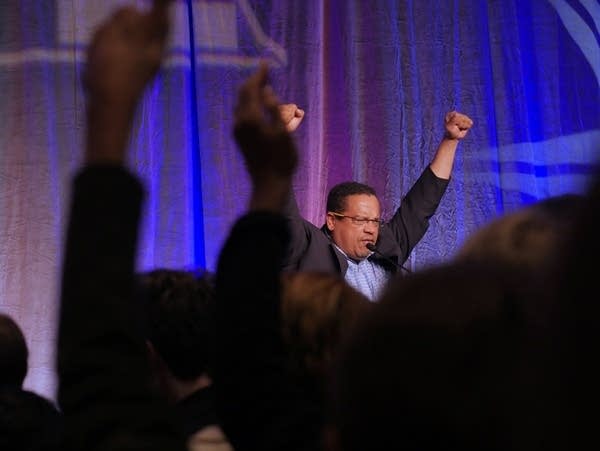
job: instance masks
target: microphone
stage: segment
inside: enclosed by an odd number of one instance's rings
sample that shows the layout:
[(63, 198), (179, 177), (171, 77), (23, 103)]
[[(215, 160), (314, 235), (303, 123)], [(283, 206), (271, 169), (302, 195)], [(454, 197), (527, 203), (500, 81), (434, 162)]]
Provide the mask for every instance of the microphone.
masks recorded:
[(366, 246), (369, 250), (376, 254), (387, 262), (388, 262), (400, 269), (401, 271), (403, 270), (410, 274), (412, 272), (411, 271), (402, 265), (397, 263), (397, 262), (387, 256), (380, 251), (378, 249), (373, 243), (367, 243)]

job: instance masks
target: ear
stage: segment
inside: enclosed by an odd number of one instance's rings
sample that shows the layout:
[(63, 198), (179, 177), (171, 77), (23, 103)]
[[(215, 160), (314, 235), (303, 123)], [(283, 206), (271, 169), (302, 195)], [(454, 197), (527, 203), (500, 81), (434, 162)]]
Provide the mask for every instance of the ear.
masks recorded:
[(333, 215), (331, 214), (327, 214), (326, 217), (326, 223), (327, 227), (330, 232), (334, 230), (335, 226), (335, 219)]

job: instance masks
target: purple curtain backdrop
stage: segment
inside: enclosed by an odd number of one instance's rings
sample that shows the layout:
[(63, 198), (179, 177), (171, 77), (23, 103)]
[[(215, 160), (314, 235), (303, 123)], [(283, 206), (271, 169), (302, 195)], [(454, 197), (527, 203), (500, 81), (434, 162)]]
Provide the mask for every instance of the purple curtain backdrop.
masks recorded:
[[(296, 136), (302, 161), (294, 184), (302, 212), (314, 223), (322, 224), (327, 190), (339, 181), (354, 179), (373, 185), (381, 198), (385, 216), (391, 215), (408, 189), (429, 162), (442, 135), (444, 114), (454, 108), (471, 116), (476, 125), (460, 145), (452, 181), (429, 230), (408, 261), (414, 269), (448, 260), (470, 232), (499, 214), (548, 196), (583, 190), (597, 157), (600, 134), (600, 3), (596, 0), (219, 0), (177, 0), (172, 7), (173, 35), (166, 64), (140, 106), (131, 136), (131, 167), (147, 184), (147, 198), (139, 262), (139, 270), (160, 267), (214, 269), (219, 250), (233, 221), (244, 211), (250, 187), (231, 135), (232, 113), (239, 84), (254, 71), (260, 58), (272, 65), (271, 82), (283, 101), (298, 103), (308, 113)], [(57, 299), (63, 235), (72, 175), (81, 161), (85, 97), (80, 81), (85, 65), (85, 50), (95, 26), (121, 4), (144, 6), (148, 2), (109, 0), (6, 0), (0, 3), (0, 212), (0, 310), (13, 316), (25, 331), (31, 352), (27, 388), (54, 398), (54, 353)]]

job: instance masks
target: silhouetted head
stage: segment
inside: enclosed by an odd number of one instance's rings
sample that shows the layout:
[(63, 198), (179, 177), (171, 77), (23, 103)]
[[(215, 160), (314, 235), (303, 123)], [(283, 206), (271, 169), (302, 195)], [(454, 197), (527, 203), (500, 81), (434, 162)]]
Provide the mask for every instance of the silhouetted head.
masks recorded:
[(399, 449), (408, 450), (495, 450), (518, 449), (514, 444), (527, 444), (543, 427), (536, 423), (542, 410), (538, 403), (544, 396), (539, 385), (543, 380), (545, 357), (531, 358), (534, 353), (531, 348), (544, 351), (544, 346), (537, 346), (543, 335), (528, 309), (528, 287), (514, 271), (481, 263), (460, 263), (421, 271), (394, 282), (384, 296), (361, 321), (345, 346), (335, 367), (332, 389), (332, 421), (339, 446), (342, 451)]
[(4, 314), (0, 314), (0, 385), (8, 385), (17, 387), (21, 387), (26, 376), (28, 368), (28, 350), (25, 338), (20, 328), (12, 318)]
[(465, 242), (457, 254), (457, 259), (475, 261), (494, 261), (511, 265), (532, 273), (545, 274), (544, 271), (553, 270), (555, 265), (559, 264), (566, 241), (572, 237), (574, 224), (582, 209), (584, 197), (576, 194), (567, 194), (548, 198), (504, 215), (483, 226), (472, 234)]
[(32, 392), (16, 388), (2, 387), (0, 391), (0, 450), (47, 451), (61, 451), (62, 415), (50, 401)]
[(193, 380), (209, 370), (213, 345), (214, 309), (215, 292), (213, 282), (207, 273), (199, 277), (190, 272), (165, 269), (157, 269), (139, 275), (139, 293), (144, 306), (147, 339), (166, 364), (173, 375), (183, 381)]
[(584, 447), (597, 442), (597, 416), (593, 414), (600, 401), (600, 389), (598, 385), (600, 374), (596, 360), (596, 354), (600, 344), (600, 306), (598, 302), (598, 275), (600, 248), (600, 172), (597, 172), (586, 192), (584, 206), (579, 214), (562, 256), (562, 265), (556, 276), (559, 282), (558, 296), (560, 309), (558, 321), (565, 331), (562, 338), (563, 352), (556, 357), (563, 364), (563, 382), (564, 421), (568, 434), (564, 447)]
[(347, 284), (341, 277), (329, 274), (312, 272), (284, 273), (281, 307), (281, 321), (283, 338), (289, 352), (292, 368), (320, 378), (329, 371), (331, 363), (343, 340), (356, 323), (370, 308), (372, 304), (366, 297)]

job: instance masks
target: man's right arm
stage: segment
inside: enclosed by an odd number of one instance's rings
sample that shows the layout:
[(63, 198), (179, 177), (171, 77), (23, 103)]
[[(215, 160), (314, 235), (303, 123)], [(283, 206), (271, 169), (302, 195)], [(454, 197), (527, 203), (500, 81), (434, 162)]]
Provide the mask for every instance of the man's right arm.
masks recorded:
[(284, 270), (297, 270), (301, 259), (305, 254), (314, 233), (322, 233), (314, 225), (303, 218), (299, 210), (296, 198), (292, 188), (289, 193), (287, 200), (282, 211), (287, 221), (291, 237), (283, 266)]
[[(287, 200), (282, 211), (283, 215), (288, 219), (288, 225), (291, 235), (291, 240), (288, 247), (288, 252), (284, 261), (284, 269), (294, 270), (298, 268), (299, 261), (305, 253), (311, 238), (311, 234), (318, 230), (314, 225), (304, 219), (301, 214), (298, 206), (296, 197), (292, 187), (289, 192)], [(291, 133), (297, 129), (304, 118), (305, 112), (294, 103), (280, 105), (279, 108), (280, 115), (287, 131)]]

